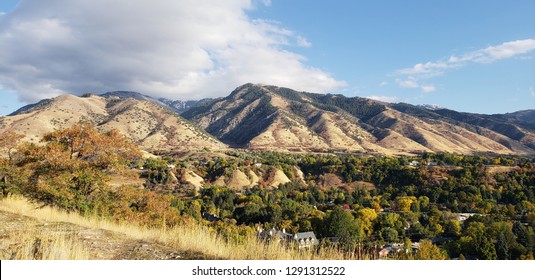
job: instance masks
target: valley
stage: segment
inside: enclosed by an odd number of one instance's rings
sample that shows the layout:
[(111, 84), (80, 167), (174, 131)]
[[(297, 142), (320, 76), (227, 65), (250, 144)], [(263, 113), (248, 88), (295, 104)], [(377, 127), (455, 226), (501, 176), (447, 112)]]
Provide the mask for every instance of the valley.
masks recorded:
[[(533, 259), (535, 216), (535, 137), (534, 122), (529, 111), (502, 115), (480, 115), (399, 103), (385, 103), (363, 98), (300, 92), (273, 86), (245, 84), (226, 97), (190, 103), (175, 103), (132, 92), (112, 92), (104, 94), (65, 95), (22, 108), (9, 116), (0, 118), (0, 170), (1, 204), (29, 200), (30, 209), (48, 208), (75, 214), (81, 218), (66, 218), (63, 225), (16, 210), (2, 211), (6, 231), (0, 240), (3, 258), (45, 258), (40, 254), (21, 254), (42, 243), (47, 232), (68, 231), (85, 254), (52, 256), (46, 258), (137, 259), (528, 259)], [(14, 240), (19, 229), (26, 226), (37, 231), (25, 241), (26, 249)], [(104, 228), (94, 224), (76, 224), (78, 219), (90, 219), (118, 225)], [(149, 231), (138, 236), (125, 236), (121, 226), (135, 227), (135, 231)], [(191, 239), (162, 235), (163, 240), (155, 237), (163, 232), (179, 232)], [(78, 238), (88, 232), (99, 237)], [(199, 243), (213, 249), (204, 250)], [(98, 254), (102, 246), (109, 248)], [(228, 251), (214, 249), (222, 246)]]

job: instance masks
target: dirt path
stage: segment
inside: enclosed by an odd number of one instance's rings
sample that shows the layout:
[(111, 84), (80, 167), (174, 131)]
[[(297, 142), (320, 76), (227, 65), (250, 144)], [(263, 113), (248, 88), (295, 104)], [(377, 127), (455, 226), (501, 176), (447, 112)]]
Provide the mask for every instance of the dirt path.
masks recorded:
[[(171, 247), (155, 242), (133, 239), (123, 234), (100, 229), (88, 228), (69, 223), (47, 222), (46, 223), (33, 218), (6, 212), (0, 211), (0, 259), (12, 259), (23, 246), (24, 240), (23, 236), (29, 232), (34, 232), (41, 236), (54, 236), (63, 235), (72, 237), (78, 243), (83, 244), (84, 250), (88, 251), (89, 259), (112, 260), (169, 260), (192, 259), (204, 259), (204, 257), (195, 253), (179, 251)], [(34, 246), (40, 244), (42, 240), (34, 239)]]

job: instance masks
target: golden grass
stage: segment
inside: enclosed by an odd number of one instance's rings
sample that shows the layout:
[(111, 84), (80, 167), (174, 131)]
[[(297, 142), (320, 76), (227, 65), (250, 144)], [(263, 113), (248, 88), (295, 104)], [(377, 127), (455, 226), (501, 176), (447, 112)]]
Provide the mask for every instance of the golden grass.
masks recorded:
[[(127, 237), (133, 239), (159, 243), (180, 251), (188, 252), (200, 258), (211, 259), (246, 259), (257, 260), (261, 259), (278, 260), (313, 259), (357, 259), (356, 255), (343, 253), (335, 248), (323, 248), (317, 252), (312, 250), (299, 250), (274, 242), (263, 242), (252, 236), (240, 244), (228, 242), (207, 227), (196, 223), (178, 226), (170, 229), (156, 229), (146, 228), (126, 223), (117, 223), (96, 217), (84, 217), (76, 213), (70, 213), (51, 207), (37, 207), (38, 205), (31, 203), (23, 197), (10, 196), (0, 200), (0, 211), (8, 212), (35, 218), (45, 222), (64, 222), (94, 229), (100, 229), (123, 234)], [(61, 255), (67, 258), (85, 258), (86, 256), (77, 252), (81, 250), (76, 243), (67, 238), (57, 245), (66, 248), (72, 244), (73, 255)], [(21, 258), (29, 256), (23, 254)]]
[(27, 226), (23, 226), (22, 229), (14, 230), (8, 230), (4, 232), (0, 240), (0, 259), (5, 260), (86, 260), (90, 259), (88, 251), (84, 243), (74, 234), (66, 232), (60, 225), (51, 231), (56, 234), (52, 234)]

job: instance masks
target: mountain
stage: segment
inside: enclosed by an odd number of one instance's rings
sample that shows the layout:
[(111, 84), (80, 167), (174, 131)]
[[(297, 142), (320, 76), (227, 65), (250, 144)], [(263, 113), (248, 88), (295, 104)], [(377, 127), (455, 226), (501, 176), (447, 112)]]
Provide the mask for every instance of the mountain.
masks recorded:
[(99, 95), (86, 94), (81, 97), (71, 95), (63, 95), (22, 108), (9, 116), (0, 118), (0, 133), (7, 130), (13, 130), (24, 135), (26, 140), (38, 142), (45, 133), (60, 129), (66, 128), (82, 120), (90, 121), (96, 125), (98, 129), (105, 131), (117, 129), (122, 133), (145, 149), (190, 148), (200, 148), (221, 149), (227, 147), (201, 129), (178, 115), (166, 105), (150, 97), (131, 92), (115, 92)]
[(487, 153), (514, 154), (535, 154), (535, 130), (529, 120), (529, 114), (509, 115), (500, 116), (462, 113), (442, 108), (412, 105), (403, 103), (392, 104), (358, 97), (351, 98), (340, 95), (307, 93), (274, 86), (246, 84), (233, 91), (228, 97), (196, 106), (184, 112), (182, 116), (196, 124), (230, 146), (254, 149), (301, 151), (329, 151), (398, 154), (420, 152)]
[(173, 100), (165, 98), (159, 98), (158, 100), (171, 108), (176, 112), (180, 114), (198, 105), (210, 102), (214, 100), (216, 100), (212, 98), (207, 98), (199, 100), (190, 100), (186, 101), (178, 100)]
[(512, 113), (509, 113), (501, 115), (493, 115), (495, 116), (517, 124), (528, 126), (533, 129), (535, 129), (535, 110), (525, 110), (516, 112)]
[(535, 110), (526, 110), (513, 113), (488, 115), (459, 112), (435, 106), (419, 106), (403, 103), (387, 103), (359, 97), (347, 97), (340, 95), (300, 92), (281, 87), (255, 84), (247, 84), (237, 88), (228, 97), (185, 102), (154, 98), (135, 92), (123, 91), (109, 92), (101, 95), (87, 94), (82, 96), (64, 95), (26, 106), (5, 117), (0, 117), (0, 133), (7, 130), (14, 130), (25, 135), (26, 140), (38, 142), (42, 135), (53, 130), (65, 128), (83, 119), (94, 122), (100, 130), (117, 129), (145, 149), (180, 149), (199, 148), (220, 149), (230, 147), (264, 150), (335, 152), (349, 152), (379, 154), (405, 154), (427, 152), (447, 152), (463, 154), (487, 153), (535, 155)]

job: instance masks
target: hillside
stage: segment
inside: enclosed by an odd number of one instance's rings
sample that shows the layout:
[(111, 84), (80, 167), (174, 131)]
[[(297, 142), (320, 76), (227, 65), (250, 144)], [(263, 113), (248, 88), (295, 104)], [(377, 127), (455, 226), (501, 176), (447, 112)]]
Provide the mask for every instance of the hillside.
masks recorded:
[(433, 109), (401, 103), (391, 104), (358, 97), (351, 98), (340, 95), (307, 93), (274, 86), (247, 84), (238, 88), (227, 97), (194, 107), (181, 115), (201, 127), (228, 145), (236, 147), (265, 150), (273, 149), (293, 151), (336, 151), (393, 154), (402, 154), (418, 152), (449, 152), (467, 154), (474, 153), (535, 154), (535, 132), (529, 120), (529, 114), (507, 115), (482, 115), (458, 112), (446, 109)]
[(0, 259), (5, 260), (191, 260), (213, 259), (218, 260), (242, 260), (246, 259), (259, 260), (264, 259), (268, 260), (281, 259), (289, 260), (328, 259), (355, 259), (338, 250), (326, 250), (318, 252), (310, 250), (299, 250), (274, 243), (266, 244), (252, 235), (242, 245), (226, 240), (205, 225), (190, 222), (166, 230), (138, 226), (130, 223), (116, 223), (100, 217), (85, 217), (73, 212), (69, 213), (56, 208), (38, 205), (20, 197), (9, 197), (0, 199), (0, 221), (3, 226), (0, 230)]
[(38, 142), (45, 133), (69, 127), (82, 120), (94, 123), (98, 129), (105, 131), (116, 129), (143, 148), (148, 149), (181, 149), (185, 147), (194, 148), (224, 149), (225, 145), (169, 109), (163, 103), (159, 104), (152, 98), (125, 92), (103, 94), (102, 96), (92, 95), (85, 95), (81, 97), (70, 95), (64, 95), (25, 108), (12, 115), (0, 118), (0, 133), (11, 130), (24, 135), (26, 141)]
[(65, 95), (26, 106), (8, 116), (0, 118), (0, 132), (12, 130), (25, 135), (25, 140), (38, 142), (44, 133), (68, 127), (83, 119), (95, 123), (100, 130), (117, 129), (145, 149), (167, 150), (208, 148), (214, 150), (230, 147), (258, 150), (275, 150), (305, 152), (323, 152), (328, 151), (396, 155), (430, 152), (446, 152), (463, 154), (484, 153), (527, 155), (535, 154), (535, 115), (533, 110), (529, 110), (506, 114), (487, 115), (457, 112), (449, 109), (426, 106), (416, 106), (403, 103), (391, 104), (358, 97), (351, 98), (340, 95), (307, 93), (274, 86), (247, 84), (236, 89), (228, 97), (196, 101), (182, 102), (154, 98), (134, 92), (119, 91), (106, 93), (100, 96), (89, 94), (83, 96)]

